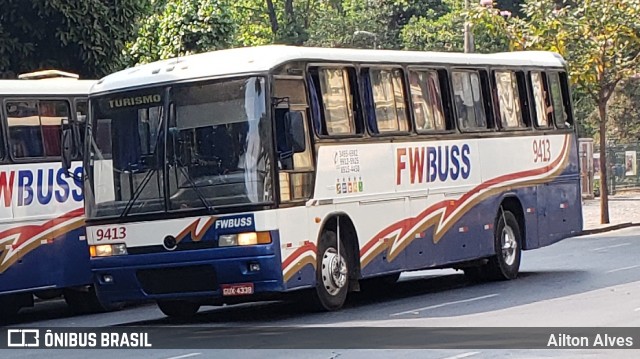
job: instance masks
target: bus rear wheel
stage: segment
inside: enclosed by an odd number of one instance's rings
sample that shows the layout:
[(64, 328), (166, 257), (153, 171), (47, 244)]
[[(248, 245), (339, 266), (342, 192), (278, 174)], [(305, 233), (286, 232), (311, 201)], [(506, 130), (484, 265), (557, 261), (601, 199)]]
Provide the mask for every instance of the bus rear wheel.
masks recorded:
[(379, 292), (388, 291), (390, 286), (396, 285), (401, 273), (399, 272), (397, 273), (387, 274), (380, 276), (365, 279), (360, 281), (360, 285), (361, 291), (366, 291)]
[(168, 300), (166, 301), (158, 301), (157, 304), (162, 313), (171, 318), (182, 319), (188, 318), (194, 316), (199, 310), (201, 305), (197, 303), (191, 302), (184, 300)]
[(5, 324), (9, 322), (14, 319), (22, 307), (31, 306), (33, 305), (33, 298), (31, 294), (10, 294), (6, 295), (0, 296), (0, 324)]
[(319, 242), (317, 254), (316, 287), (314, 294), (317, 309), (328, 311), (339, 310), (345, 303), (348, 291), (351, 265), (346, 254), (346, 248), (341, 240), (340, 243), (340, 254), (337, 247), (338, 240), (335, 232), (328, 230), (322, 234)]
[(508, 280), (515, 279), (518, 274), (521, 258), (522, 231), (516, 217), (511, 211), (505, 210), (501, 210), (498, 214), (494, 235), (494, 241), (495, 255), (490, 258), (487, 263), (481, 266), (465, 268), (464, 271), (466, 277), (473, 281), (496, 280)]

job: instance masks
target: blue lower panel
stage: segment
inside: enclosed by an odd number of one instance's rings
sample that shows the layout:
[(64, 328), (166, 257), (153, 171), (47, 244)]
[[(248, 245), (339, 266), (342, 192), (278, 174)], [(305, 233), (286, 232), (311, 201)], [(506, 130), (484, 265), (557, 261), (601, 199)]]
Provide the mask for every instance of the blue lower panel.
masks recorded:
[[(111, 303), (118, 302), (130, 302), (147, 300), (187, 298), (217, 299), (222, 297), (221, 284), (253, 283), (255, 294), (278, 292), (284, 291), (280, 257), (273, 250), (274, 246), (267, 245), (248, 248), (217, 248), (165, 253), (129, 255), (118, 257), (92, 259), (92, 265), (98, 294), (103, 301)], [(249, 271), (250, 264), (259, 264), (260, 271)], [(110, 276), (113, 280), (107, 284), (104, 276)]]
[(87, 243), (78, 239), (85, 233), (84, 227), (72, 231), (56, 238), (53, 242), (46, 244), (40, 244), (35, 248), (22, 256), (4, 271), (0, 275), (0, 293), (5, 294), (16, 292), (23, 292), (45, 287), (50, 288), (62, 288), (92, 284), (92, 278), (89, 263), (89, 253)]

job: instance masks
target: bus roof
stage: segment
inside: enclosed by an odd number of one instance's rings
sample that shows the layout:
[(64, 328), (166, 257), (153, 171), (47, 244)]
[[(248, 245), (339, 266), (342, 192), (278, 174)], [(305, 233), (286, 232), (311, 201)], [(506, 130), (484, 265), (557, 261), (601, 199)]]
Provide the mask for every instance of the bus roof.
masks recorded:
[(40, 79), (4, 80), (0, 80), (0, 96), (27, 96), (36, 95), (49, 96), (88, 95), (90, 88), (97, 80), (79, 80), (71, 78), (55, 78), (51, 79)]
[(355, 49), (299, 47), (279, 45), (240, 48), (216, 51), (164, 60), (123, 70), (107, 76), (99, 81), (92, 89), (92, 93), (98, 93), (136, 87), (146, 86), (176, 81), (238, 74), (266, 72), (282, 64), (293, 61), (317, 61), (371, 63), (428, 64), (481, 65), (518, 66), (538, 66), (563, 68), (565, 63), (561, 56), (553, 52), (529, 51), (489, 54), (473, 54), (438, 52), (401, 51), (397, 50), (371, 50)]
[(63, 71), (51, 69), (52, 70), (44, 70), (21, 74), (17, 77), (20, 79), (44, 79), (63, 78), (67, 78), (78, 79), (80, 75), (73, 73)]

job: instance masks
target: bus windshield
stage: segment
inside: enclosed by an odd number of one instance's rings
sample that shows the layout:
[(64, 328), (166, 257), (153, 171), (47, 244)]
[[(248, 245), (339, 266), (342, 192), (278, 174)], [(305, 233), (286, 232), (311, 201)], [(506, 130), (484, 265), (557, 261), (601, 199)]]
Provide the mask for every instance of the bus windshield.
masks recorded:
[(193, 83), (124, 92), (92, 98), (92, 114), (88, 145), (86, 204), (88, 218), (114, 217), (172, 211), (197, 210), (214, 210), (219, 207), (264, 203), (272, 201), (272, 192), (270, 184), (271, 130), (266, 114), (265, 80), (262, 76)]

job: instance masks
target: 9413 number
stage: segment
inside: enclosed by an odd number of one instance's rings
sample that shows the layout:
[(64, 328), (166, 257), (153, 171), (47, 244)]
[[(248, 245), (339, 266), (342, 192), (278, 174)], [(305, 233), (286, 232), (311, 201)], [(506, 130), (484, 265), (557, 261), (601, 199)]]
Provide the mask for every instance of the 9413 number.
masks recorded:
[(108, 240), (118, 240), (125, 239), (127, 234), (125, 227), (111, 227), (113, 228), (97, 229), (95, 233), (97, 241)]
[(533, 148), (534, 161), (535, 163), (542, 162), (549, 162), (551, 158), (551, 147), (549, 139), (540, 139), (533, 141)]

